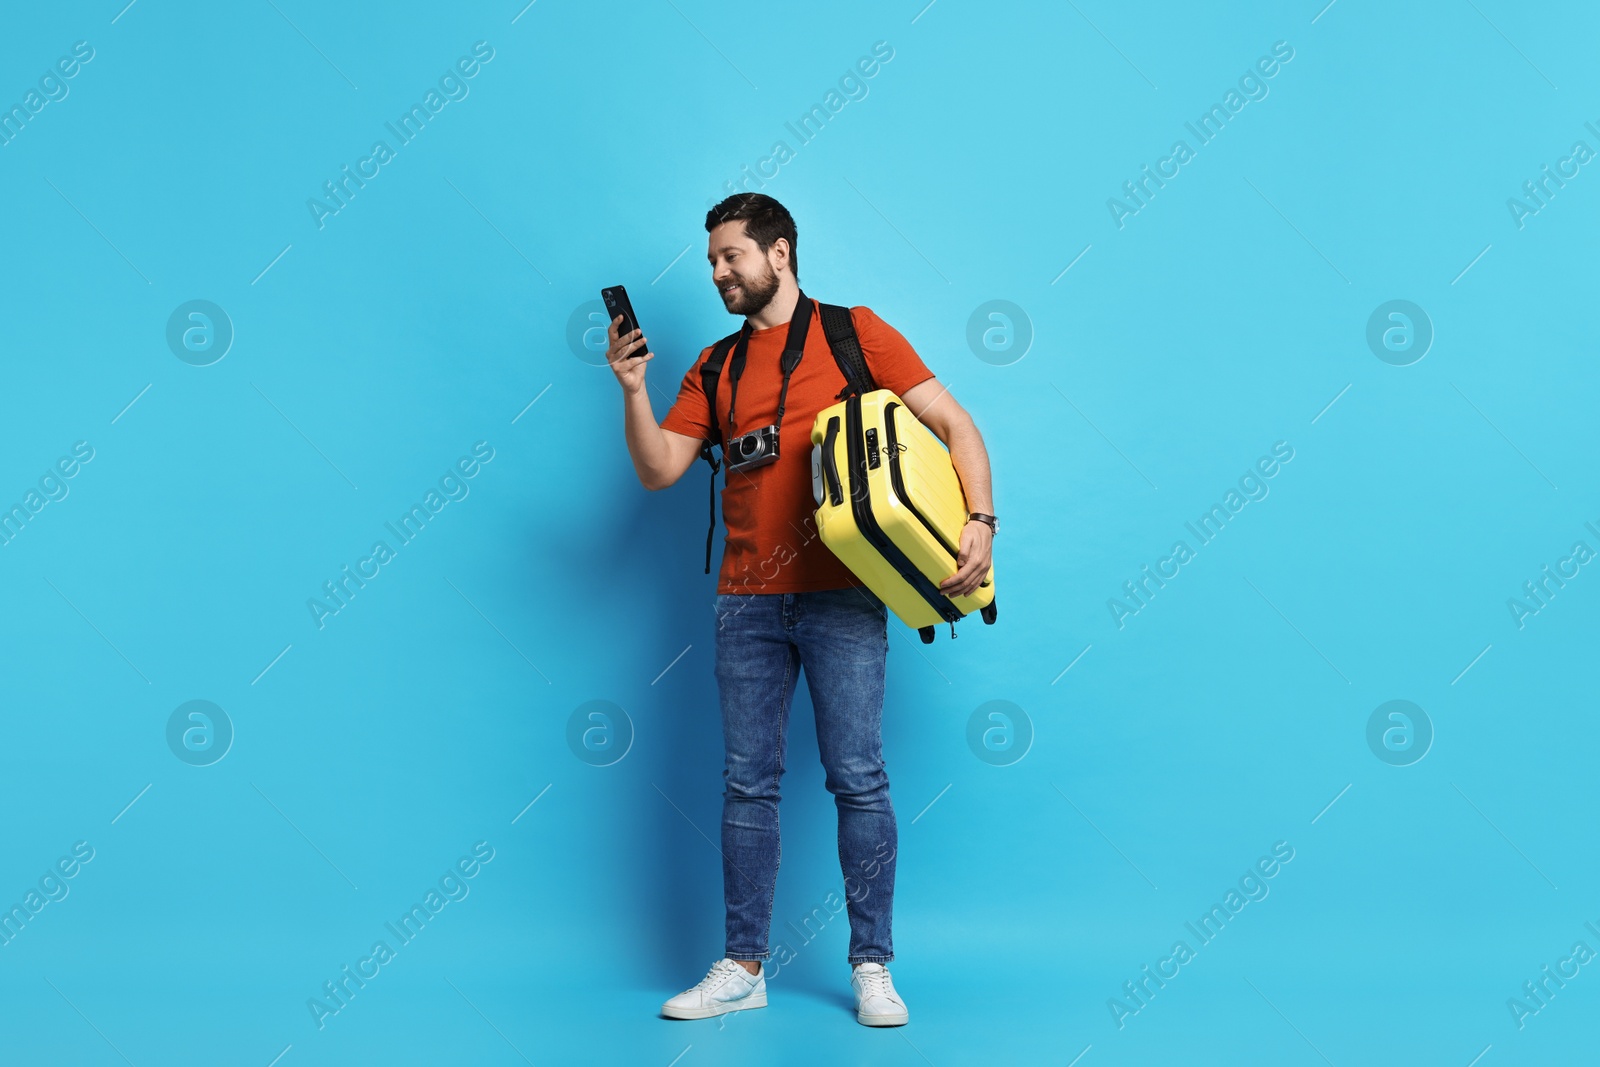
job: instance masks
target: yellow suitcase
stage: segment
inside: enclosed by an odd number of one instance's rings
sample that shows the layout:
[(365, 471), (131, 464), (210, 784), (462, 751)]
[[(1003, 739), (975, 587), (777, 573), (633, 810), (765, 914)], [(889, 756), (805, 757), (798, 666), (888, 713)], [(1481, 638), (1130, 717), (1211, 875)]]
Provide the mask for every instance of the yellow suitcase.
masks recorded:
[(811, 433), (813, 494), (818, 535), (831, 551), (908, 626), (917, 629), (924, 643), (932, 643), (937, 623), (954, 622), (976, 610), (988, 625), (996, 620), (992, 565), (981, 586), (972, 595), (950, 598), (938, 591), (939, 582), (956, 572), (960, 533), (969, 513), (960, 480), (942, 442), (908, 410), (893, 390), (875, 389), (828, 406), (818, 414)]

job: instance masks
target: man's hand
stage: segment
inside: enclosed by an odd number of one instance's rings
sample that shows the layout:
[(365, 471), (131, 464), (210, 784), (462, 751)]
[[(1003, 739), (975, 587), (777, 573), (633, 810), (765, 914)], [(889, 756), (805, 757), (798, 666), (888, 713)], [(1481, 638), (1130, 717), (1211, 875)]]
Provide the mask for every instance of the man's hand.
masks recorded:
[(613, 318), (608, 328), (609, 343), (607, 353), (608, 363), (616, 376), (626, 396), (631, 396), (644, 388), (645, 380), (645, 366), (655, 353), (649, 353), (641, 357), (630, 355), (646, 343), (641, 330), (630, 331), (625, 337), (619, 337), (617, 332), (623, 320), (622, 315)]
[(976, 591), (987, 575), (991, 565), (993, 532), (986, 523), (972, 519), (963, 527), (960, 537), (957, 572), (940, 583), (940, 592), (949, 597), (966, 596)]

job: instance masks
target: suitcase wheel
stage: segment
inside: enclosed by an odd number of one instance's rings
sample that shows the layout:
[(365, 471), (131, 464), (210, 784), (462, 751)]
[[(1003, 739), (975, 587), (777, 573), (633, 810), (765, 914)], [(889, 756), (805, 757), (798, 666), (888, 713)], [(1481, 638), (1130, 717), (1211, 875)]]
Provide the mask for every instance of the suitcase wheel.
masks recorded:
[(980, 610), (980, 614), (985, 624), (994, 624), (997, 616), (997, 610), (995, 602), (992, 599), (991, 602)]
[(924, 644), (932, 644), (935, 638), (935, 628), (932, 626), (925, 626), (918, 629), (920, 638)]

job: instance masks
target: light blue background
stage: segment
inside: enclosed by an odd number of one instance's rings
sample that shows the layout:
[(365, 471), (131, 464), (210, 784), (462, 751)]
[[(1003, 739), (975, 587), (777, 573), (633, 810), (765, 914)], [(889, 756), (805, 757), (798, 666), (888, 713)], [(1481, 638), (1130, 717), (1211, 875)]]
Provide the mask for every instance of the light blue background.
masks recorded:
[[(0, 43), (0, 103), (11, 106), (79, 39), (96, 55), (0, 154), (7, 254), (1, 260), (0, 500), (9, 508), (79, 439), (96, 455), (0, 554), (6, 825), (0, 903), (16, 901), (78, 840), (96, 855), (0, 954), (6, 1061), (90, 1064), (606, 1063), (1149, 1064), (1542, 1064), (1592, 1050), (1600, 973), (1590, 964), (1519, 1031), (1505, 1003), (1600, 924), (1594, 656), (1600, 578), (1587, 566), (1520, 630), (1506, 602), (1600, 523), (1594, 456), (1596, 176), (1589, 165), (1519, 230), (1505, 203), (1600, 120), (1592, 11), (1577, 3), (1277, 4), (811, 4), (802, 9), (706, 3), (207, 4), (117, 0), (12, 11)], [(893, 622), (884, 739), (901, 829), (893, 970), (913, 1022), (872, 1032), (852, 1020), (842, 915), (773, 979), (769, 1009), (695, 1024), (655, 1017), (721, 953), (720, 771), (702, 464), (669, 492), (645, 493), (627, 457), (613, 375), (568, 347), (567, 321), (603, 284), (626, 283), (658, 355), (648, 378), (658, 419), (697, 350), (733, 328), (707, 283), (702, 217), (726, 181), (757, 161), (878, 40), (895, 56), (764, 188), (794, 211), (807, 293), (872, 308), (905, 334), (982, 429), (994, 465), (999, 621), (926, 646)], [(843, 886), (805, 692), (795, 704), (774, 938)], [(496, 450), (469, 488), (320, 631), (305, 604), (480, 440)], [(320, 1031), (305, 1005), (479, 840), (496, 851), (469, 887)], [(1106, 1004), (1279, 840), (1296, 855), (1215, 941), (1119, 1030)], [(1106, 605), (1279, 440), (1295, 455), (1220, 536), (1119, 630)], [(1295, 58), (1121, 230), (1105, 205), (1279, 40)], [(321, 230), (305, 205), (481, 39), (495, 58)], [(192, 768), (166, 747), (167, 717), (193, 698), (225, 708), (237, 735), (220, 763)], [(1367, 748), (1367, 717), (1391, 698), (1422, 706), (1437, 735), (1420, 763), (1390, 767)], [(193, 298), (223, 306), (237, 334), (225, 359), (195, 368), (166, 347), (167, 318)], [(1367, 317), (1394, 298), (1424, 307), (1436, 336), (1420, 363), (1389, 366), (1366, 346)], [(636, 734), (624, 759), (595, 768), (567, 747), (567, 718), (590, 699), (625, 708)], [(994, 298), (1024, 307), (1035, 335), (1025, 358), (999, 367), (967, 347), (967, 317)], [(992, 767), (967, 747), (968, 718), (991, 699), (1018, 704), (1035, 736), (1022, 761)]]

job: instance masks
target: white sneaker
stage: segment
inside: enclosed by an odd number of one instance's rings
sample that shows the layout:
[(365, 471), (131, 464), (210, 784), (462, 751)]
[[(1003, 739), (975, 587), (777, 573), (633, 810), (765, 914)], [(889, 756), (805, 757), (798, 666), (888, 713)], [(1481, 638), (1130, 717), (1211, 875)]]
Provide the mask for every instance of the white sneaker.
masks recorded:
[(711, 1017), (732, 1011), (767, 1006), (764, 965), (753, 976), (736, 960), (724, 957), (713, 964), (706, 977), (693, 987), (667, 1000), (663, 1005), (662, 1014), (673, 1019), (695, 1019)]
[(856, 995), (858, 1022), (871, 1026), (894, 1026), (908, 1023), (908, 1011), (904, 1002), (896, 992), (889, 971), (884, 965), (874, 962), (864, 962), (854, 965), (851, 982)]

